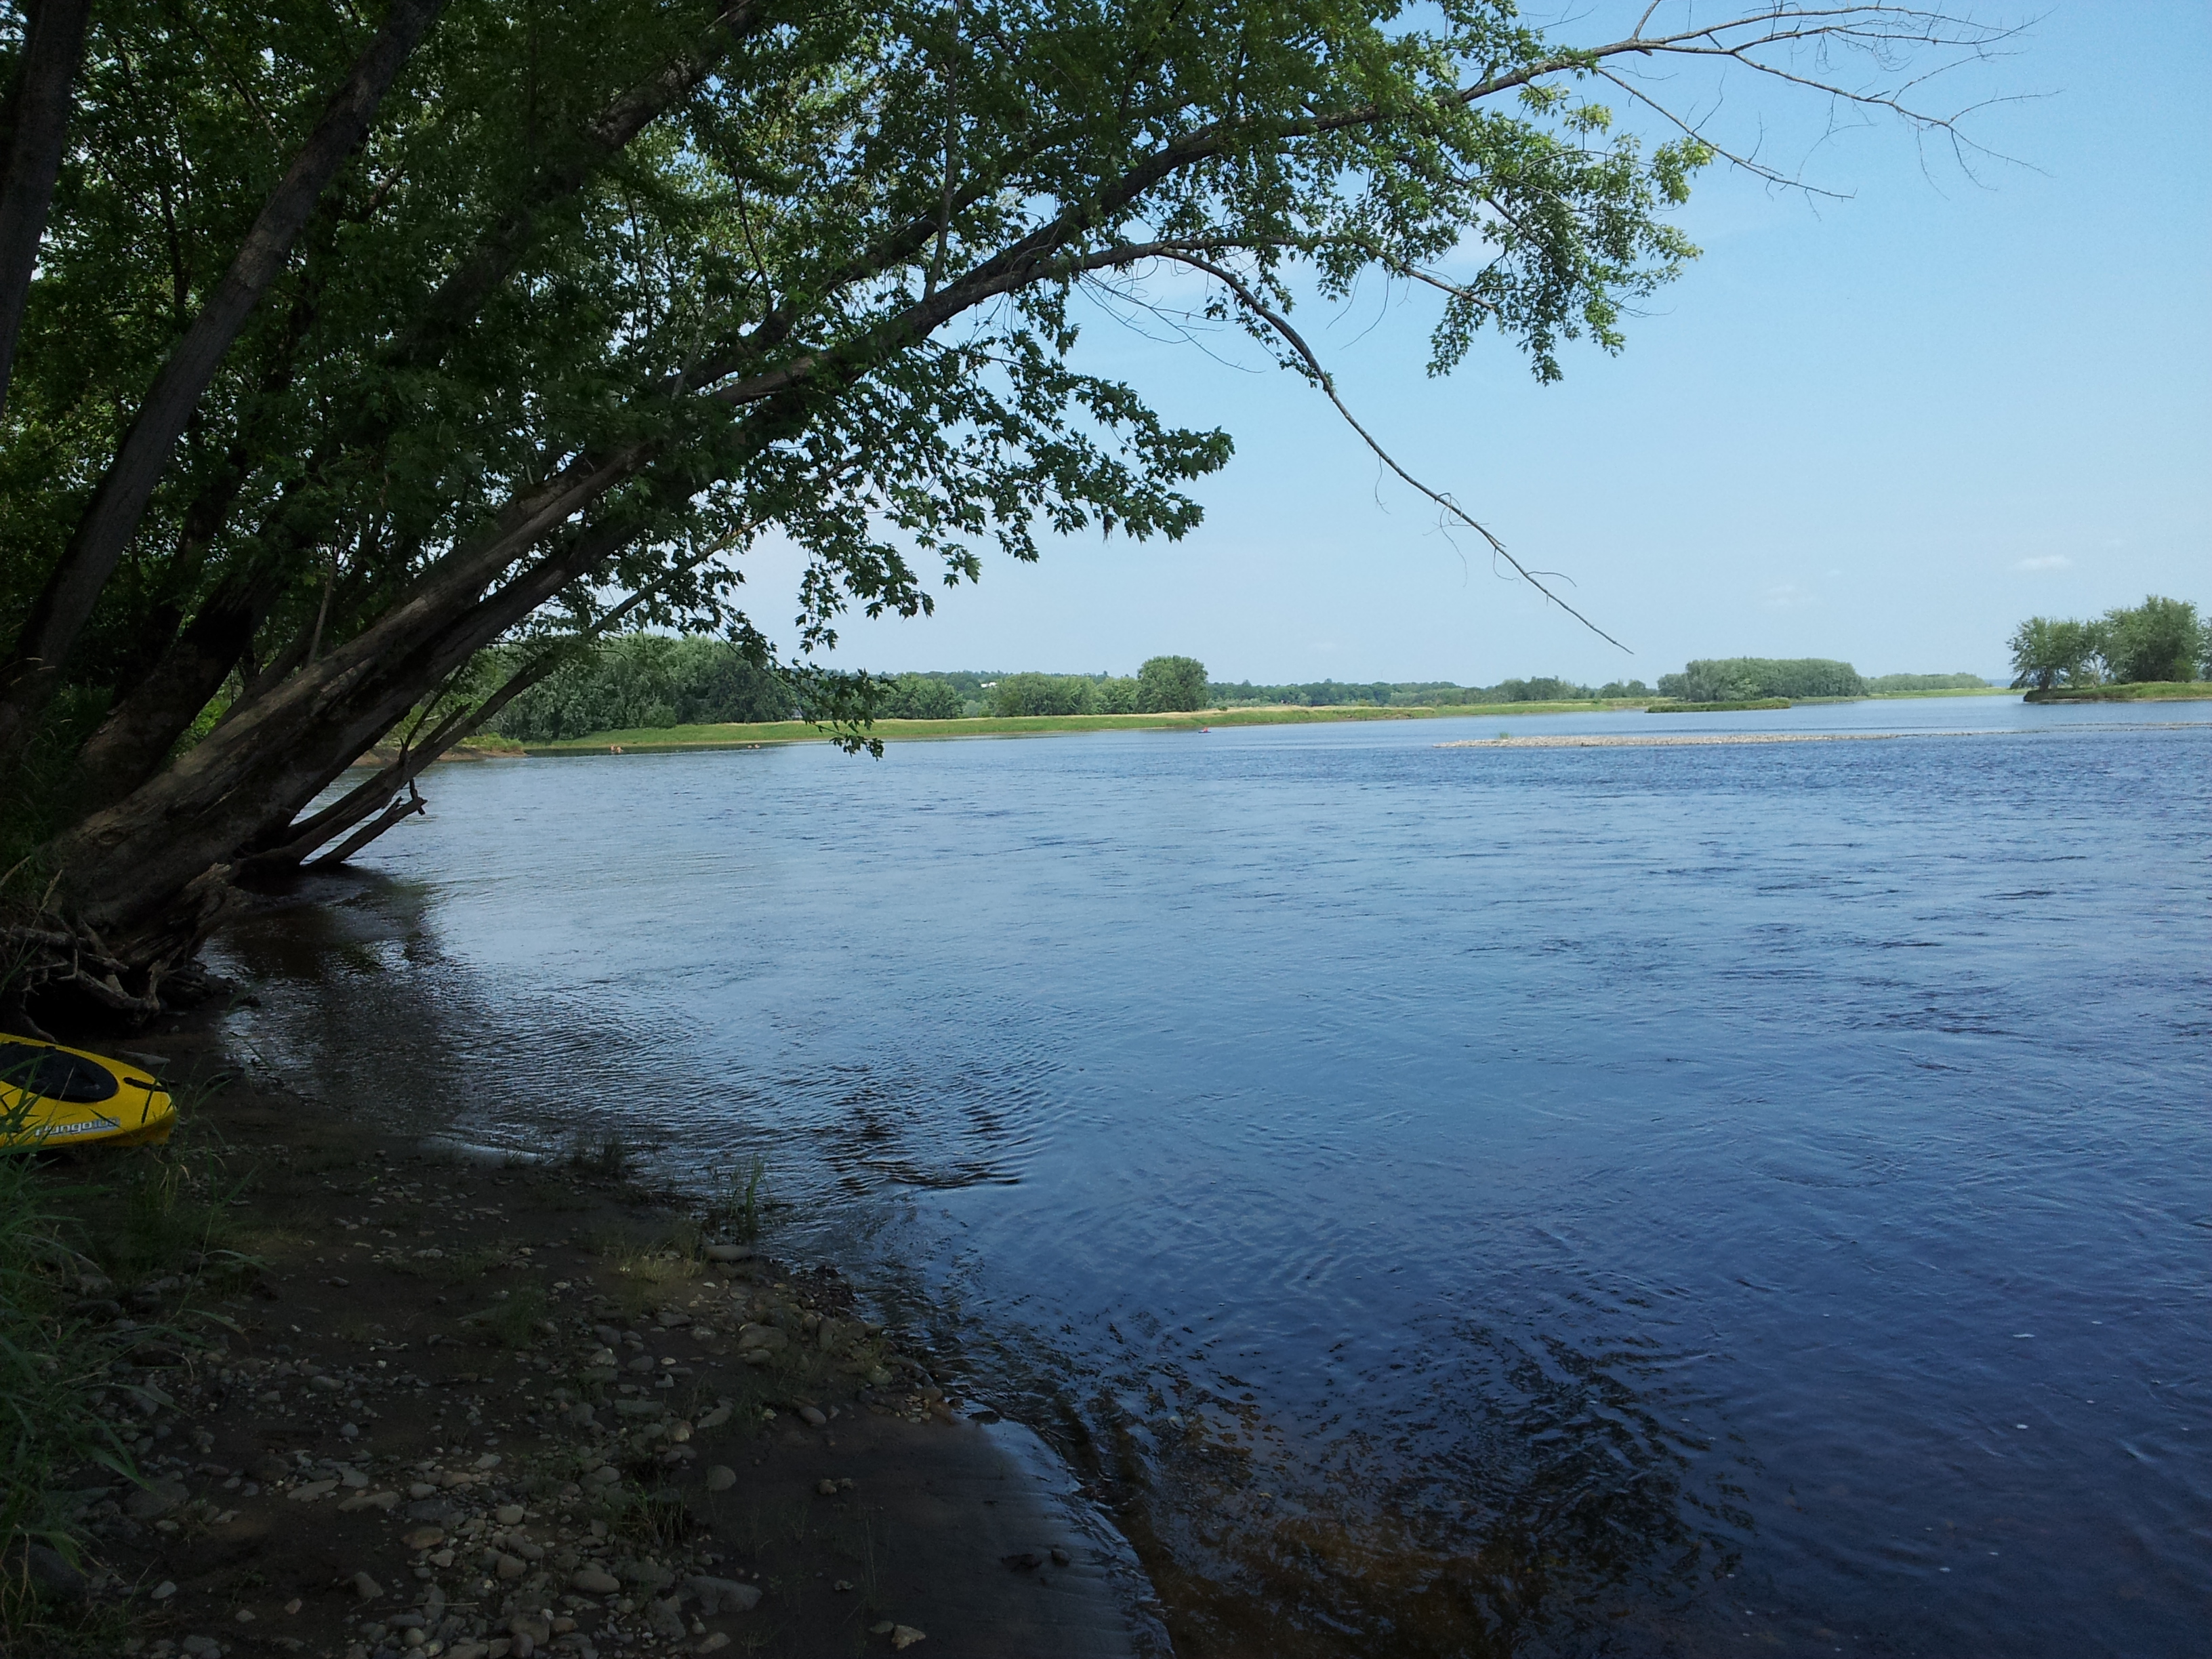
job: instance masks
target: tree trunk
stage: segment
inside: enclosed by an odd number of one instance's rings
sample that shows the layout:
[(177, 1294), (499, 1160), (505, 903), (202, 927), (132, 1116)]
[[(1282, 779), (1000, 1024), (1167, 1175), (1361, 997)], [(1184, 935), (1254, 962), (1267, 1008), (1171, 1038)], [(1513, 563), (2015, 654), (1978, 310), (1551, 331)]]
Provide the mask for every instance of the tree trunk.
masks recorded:
[[(610, 471), (629, 477), (641, 468), (635, 453), (515, 506), (501, 533), (446, 561), (447, 567), (354, 639), (273, 689), (125, 800), (82, 820), (55, 845), (64, 893), (76, 917), (131, 956), (174, 948), (186, 929), (172, 918), (177, 896), (199, 884), (226, 883), (242, 851), (277, 841), (301, 807), (402, 719), (418, 699), (481, 648), (580, 575), (599, 568), (639, 534), (642, 520), (625, 517), (570, 532), (550, 552), (491, 594), (483, 592), (489, 577), (563, 520), (577, 490), (595, 495)], [(655, 482), (653, 507), (680, 505), (699, 485), (686, 474)]]
[(9, 95), (6, 171), (0, 185), (0, 414), (4, 411), (14, 356), (66, 139), (71, 88), (82, 53), (89, 0), (33, 0), (27, 8), (28, 15), (18, 77)]
[[(654, 591), (650, 587), (639, 590), (606, 613), (586, 633), (543, 650), (477, 708), (451, 715), (419, 744), (408, 744), (404, 752), (349, 794), (309, 818), (288, 827), (285, 844), (253, 855), (250, 861), (257, 866), (298, 863), (330, 839), (371, 815), (452, 748), (479, 731), (521, 694), (543, 681), (573, 653), (580, 643), (605, 632), (635, 610)], [(405, 817), (387, 816), (373, 834), (350, 840), (337, 852), (315, 860), (318, 865), (341, 862)]]
[(76, 810), (88, 814), (114, 804), (151, 778), (242, 659), (282, 584), (282, 574), (261, 568), (227, 575), (151, 671), (107, 715), (80, 754), (76, 770)]
[(179, 440), (233, 341), (279, 271), (329, 180), (360, 142), (397, 73), (447, 0), (394, 0), (386, 21), (265, 204), (225, 276), (166, 361), (50, 578), (31, 609), (0, 691), (0, 764), (11, 763), (21, 753), (105, 584), (130, 542)]

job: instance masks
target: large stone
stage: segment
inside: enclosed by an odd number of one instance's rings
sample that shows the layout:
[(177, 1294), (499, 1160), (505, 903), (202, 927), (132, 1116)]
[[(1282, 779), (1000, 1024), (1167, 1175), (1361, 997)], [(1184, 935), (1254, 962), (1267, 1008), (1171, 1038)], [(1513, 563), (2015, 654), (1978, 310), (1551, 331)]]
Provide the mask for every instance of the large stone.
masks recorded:
[(672, 1571), (653, 1559), (623, 1560), (616, 1564), (615, 1571), (619, 1577), (636, 1589), (647, 1592), (663, 1590), (675, 1581)]
[(741, 1352), (757, 1349), (774, 1353), (788, 1346), (790, 1340), (787, 1333), (775, 1326), (754, 1323), (744, 1326), (739, 1332), (738, 1345)]
[(151, 1520), (165, 1516), (186, 1501), (190, 1492), (182, 1482), (173, 1479), (154, 1480), (129, 1495), (123, 1506), (125, 1514), (133, 1519)]
[(750, 1612), (761, 1601), (762, 1592), (757, 1585), (704, 1575), (695, 1575), (685, 1580), (685, 1588), (699, 1600), (701, 1614), (709, 1618), (726, 1612)]
[(706, 1488), (711, 1492), (719, 1492), (732, 1488), (738, 1480), (734, 1470), (725, 1465), (714, 1465), (707, 1470), (705, 1479)]
[(622, 1588), (620, 1580), (599, 1566), (587, 1564), (578, 1568), (571, 1576), (571, 1586), (580, 1594), (601, 1596), (617, 1594)]
[(91, 1582), (56, 1550), (33, 1542), (25, 1547), (21, 1564), (30, 1580), (46, 1595), (71, 1602), (83, 1601), (89, 1589)]

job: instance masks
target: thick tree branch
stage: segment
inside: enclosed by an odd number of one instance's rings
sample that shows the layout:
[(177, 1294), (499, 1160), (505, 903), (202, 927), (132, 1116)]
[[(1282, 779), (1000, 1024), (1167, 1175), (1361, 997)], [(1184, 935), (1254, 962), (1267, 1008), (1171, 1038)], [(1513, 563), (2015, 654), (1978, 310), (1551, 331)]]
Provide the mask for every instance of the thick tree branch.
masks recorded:
[(392, 0), (392, 10), (251, 228), (228, 271), (163, 365), (54, 571), (32, 607), (0, 689), (0, 766), (14, 761), (37, 718), (96, 601), (136, 530), (180, 436), (234, 338), (280, 271), (329, 180), (361, 141), (392, 82), (447, 0)]
[(39, 0), (27, 7), (27, 21), (18, 76), (7, 97), (5, 176), (0, 179), (0, 415), (4, 413), (16, 343), (65, 143), (72, 85), (82, 53), (90, 0)]

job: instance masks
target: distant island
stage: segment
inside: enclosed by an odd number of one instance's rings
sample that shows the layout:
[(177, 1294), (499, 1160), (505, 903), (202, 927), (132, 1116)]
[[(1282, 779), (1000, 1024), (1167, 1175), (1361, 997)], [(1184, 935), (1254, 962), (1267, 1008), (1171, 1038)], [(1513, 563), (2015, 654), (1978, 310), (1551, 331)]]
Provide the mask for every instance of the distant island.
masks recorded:
[(2115, 608), (2092, 620), (2033, 617), (2021, 623), (2010, 641), (2015, 688), (2026, 690), (2027, 701), (2040, 702), (2212, 699), (2212, 618), (2201, 618), (2193, 603), (2151, 594), (2139, 606)]

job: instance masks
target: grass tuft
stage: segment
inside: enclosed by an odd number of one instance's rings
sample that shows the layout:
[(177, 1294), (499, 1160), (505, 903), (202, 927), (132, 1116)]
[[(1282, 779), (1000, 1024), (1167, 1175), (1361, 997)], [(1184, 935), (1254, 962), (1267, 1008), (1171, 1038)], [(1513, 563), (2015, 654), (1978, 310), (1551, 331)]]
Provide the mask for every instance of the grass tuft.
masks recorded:
[[(67, 1243), (59, 1220), (48, 1211), (33, 1152), (0, 1153), (0, 1653), (93, 1651), (104, 1626), (95, 1611), (44, 1596), (29, 1569), (34, 1552), (50, 1552), (73, 1571), (82, 1558), (79, 1541), (57, 1495), (58, 1476), (89, 1462), (136, 1479), (127, 1449), (93, 1407), (93, 1390), (106, 1358), (88, 1326), (68, 1314), (63, 1279), (83, 1261)], [(0, 1119), (0, 1130), (20, 1127)]]
[(610, 1133), (598, 1138), (580, 1133), (574, 1138), (563, 1161), (568, 1168), (583, 1175), (613, 1181), (626, 1180), (631, 1172), (636, 1153), (618, 1134)]

